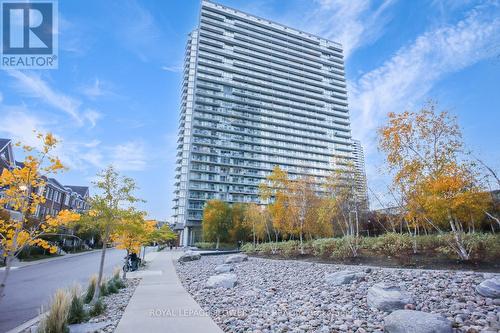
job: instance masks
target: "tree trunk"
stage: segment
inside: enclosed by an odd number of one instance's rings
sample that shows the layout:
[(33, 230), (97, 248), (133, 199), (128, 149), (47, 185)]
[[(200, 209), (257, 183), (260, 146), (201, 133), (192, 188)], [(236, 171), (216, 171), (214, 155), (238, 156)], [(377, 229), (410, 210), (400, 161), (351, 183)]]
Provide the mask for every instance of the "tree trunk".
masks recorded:
[(256, 245), (256, 235), (255, 226), (255, 222), (253, 222), (253, 247), (255, 251)]
[[(128, 264), (129, 251), (127, 248), (127, 252), (124, 263), (125, 267), (124, 265), (125, 268)], [(127, 271), (128, 270), (124, 269), (123, 270), (122, 278), (125, 279), (126, 279), (126, 275)]]
[(300, 231), (300, 236), (299, 234), (300, 242), (300, 251), (301, 255), (304, 255), (303, 239), (302, 231)]
[(220, 239), (219, 235), (217, 238), (216, 247), (217, 251), (219, 249)]
[(449, 219), (450, 227), (451, 227), (455, 242), (456, 247), (456, 251), (460, 258), (461, 259), (466, 261), (470, 259), (470, 256), (465, 247), (460, 231), (458, 231), (454, 221), (450, 213), (449, 215)]
[(106, 228), (105, 236), (103, 240), (103, 245), (101, 255), (99, 270), (97, 283), (92, 301), (92, 303), (98, 302), (97, 301), (100, 295), (100, 287), (103, 275), (103, 271), (107, 246), (108, 240), (109, 227)]
[(6, 263), (4, 275), (0, 284), (0, 303), (5, 295), (6, 281), (7, 283), (8, 275), (9, 275), (12, 263), (13, 257), (10, 253), (6, 258)]

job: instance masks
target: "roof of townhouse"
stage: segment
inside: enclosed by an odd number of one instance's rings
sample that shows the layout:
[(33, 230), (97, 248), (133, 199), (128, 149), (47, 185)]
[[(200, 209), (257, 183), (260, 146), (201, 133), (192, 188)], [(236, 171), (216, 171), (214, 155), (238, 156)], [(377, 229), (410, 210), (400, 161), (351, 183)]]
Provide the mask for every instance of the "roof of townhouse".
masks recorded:
[(48, 182), (59, 189), (63, 191), (67, 191), (67, 189), (60, 183), (54, 178), (48, 178)]
[(66, 185), (65, 187), (70, 189), (83, 197), (87, 194), (88, 194), (89, 188), (88, 186), (76, 186)]
[(4, 149), (11, 141), (10, 139), (0, 138), (0, 151)]

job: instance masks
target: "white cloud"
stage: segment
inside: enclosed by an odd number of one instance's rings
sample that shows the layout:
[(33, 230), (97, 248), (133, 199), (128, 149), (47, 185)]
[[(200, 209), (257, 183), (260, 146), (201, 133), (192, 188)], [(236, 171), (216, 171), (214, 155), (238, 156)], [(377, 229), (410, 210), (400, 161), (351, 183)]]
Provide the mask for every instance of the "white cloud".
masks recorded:
[(303, 30), (308, 31), (329, 39), (339, 42), (343, 45), (345, 59), (351, 55), (355, 49), (368, 44), (376, 40), (381, 34), (388, 20), (387, 11), (395, 1), (393, 0), (385, 0), (379, 6), (375, 5), (373, 0), (360, 0), (356, 1), (334, 0), (315, 0), (320, 5), (306, 18)]
[(102, 119), (102, 114), (95, 110), (91, 109), (88, 109), (84, 112), (83, 117), (87, 120), (88, 120), (91, 126), (91, 128), (95, 127), (97, 122), (101, 117)]
[(39, 98), (49, 105), (50, 105), (71, 116), (80, 126), (83, 122), (79, 113), (80, 101), (55, 90), (50, 85), (35, 74), (29, 74), (16, 70), (8, 71), (9, 75), (17, 80), (17, 87), (20, 93), (23, 93), (29, 96)]
[(89, 85), (85, 85), (80, 88), (81, 93), (91, 100), (94, 100), (100, 97), (115, 95), (115, 93), (109, 88), (110, 84), (106, 82), (101, 81), (100, 79), (96, 78), (93, 82), (93, 83)]
[(136, 142), (129, 142), (117, 145), (111, 148), (111, 162), (118, 170), (123, 171), (141, 171), (145, 169), (147, 165), (147, 161), (144, 144), (140, 142), (134, 141)]
[(374, 131), (382, 122), (389, 111), (397, 112), (420, 102), (437, 82), (449, 74), (460, 70), (495, 55), (495, 50), (489, 45), (500, 45), (500, 18), (497, 7), (479, 6), (467, 13), (466, 17), (454, 25), (447, 25), (424, 33), (415, 39), (413, 43), (400, 49), (380, 67), (365, 74), (350, 87), (351, 96), (350, 101), (353, 118), (353, 131), (356, 136), (361, 139), (368, 149), (373, 148)]
[(42, 132), (45, 132), (44, 123), (41, 119), (33, 115), (28, 114), (26, 109), (24, 106), (14, 107), (0, 106), (0, 111), (2, 115), (2, 121), (0, 121), (0, 136), (11, 139), (15, 142), (18, 142), (35, 147), (40, 147), (39, 141), (36, 136), (35, 130)]
[[(30, 97), (38, 98), (47, 104), (69, 115), (75, 122), (77, 126), (83, 126), (86, 120), (89, 123), (91, 128), (95, 127), (97, 120), (103, 116), (98, 112), (91, 109), (87, 109), (82, 112), (81, 110), (82, 102), (78, 99), (74, 98), (56, 90), (52, 87), (38, 75), (15, 70), (13, 71), (8, 71), (10, 76), (17, 80), (16, 87), (19, 92)], [(94, 89), (89, 92), (94, 96), (107, 94), (108, 92), (100, 88), (99, 81), (96, 81), (98, 85), (94, 85)]]
[(182, 66), (178, 65), (174, 66), (162, 66), (161, 69), (165, 71), (177, 73), (180, 72), (182, 72), (183, 68)]
[[(498, 6), (484, 6), (480, 5), (467, 12), (463, 19), (453, 25), (443, 25), (428, 31), (419, 36), (411, 43), (401, 48), (389, 59), (379, 67), (363, 75), (349, 86), (353, 136), (362, 141), (365, 149), (367, 164), (367, 175), (373, 190), (386, 202), (392, 201), (392, 196), (382, 193), (387, 190), (389, 180), (385, 170), (380, 170), (375, 166), (382, 165), (382, 157), (376, 153), (376, 129), (384, 123), (388, 112), (400, 112), (406, 109), (416, 107), (429, 97), (428, 93), (437, 83), (448, 75), (495, 56), (500, 51), (491, 45), (500, 45), (500, 15), (498, 15)], [(378, 206), (377, 202), (372, 200), (373, 206)]]

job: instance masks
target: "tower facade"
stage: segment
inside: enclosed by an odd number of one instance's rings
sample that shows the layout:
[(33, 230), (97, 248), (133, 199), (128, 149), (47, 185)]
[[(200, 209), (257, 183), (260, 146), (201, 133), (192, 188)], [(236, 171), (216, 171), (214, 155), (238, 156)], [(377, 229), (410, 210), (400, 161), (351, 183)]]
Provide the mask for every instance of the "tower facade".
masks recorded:
[(369, 207), (367, 182), (365, 166), (365, 161), (363, 148), (359, 140), (353, 140), (353, 151), (355, 175), (356, 190), (359, 198), (360, 206), (362, 209), (367, 211)]
[(184, 246), (200, 240), (203, 205), (209, 199), (219, 199), (230, 203), (241, 202), (259, 202), (258, 186), (276, 165), (287, 171), (290, 177), (313, 176), (319, 183), (333, 171), (337, 164), (353, 157), (353, 143), (351, 136), (342, 46), (338, 43), (313, 35), (209, 1), (203, 0), (198, 28), (190, 34), (186, 48), (175, 180), (174, 222), (185, 224), (182, 239)]

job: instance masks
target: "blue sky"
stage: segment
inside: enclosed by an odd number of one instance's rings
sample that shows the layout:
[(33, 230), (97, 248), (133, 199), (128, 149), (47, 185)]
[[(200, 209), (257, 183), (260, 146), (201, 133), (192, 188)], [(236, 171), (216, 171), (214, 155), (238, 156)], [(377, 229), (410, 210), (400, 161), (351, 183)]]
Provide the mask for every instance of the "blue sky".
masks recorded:
[[(112, 163), (123, 173), (136, 179), (140, 189), (138, 195), (148, 201), (142, 207), (154, 218), (165, 219), (170, 216), (176, 138), (180, 95), (181, 69), (187, 35), (198, 24), (199, 0), (139, 1), (65, 0), (59, 2), (59, 70), (0, 71), (0, 137), (7, 137), (33, 144), (35, 140), (32, 130), (52, 131), (63, 141), (57, 152), (71, 170), (59, 177), (63, 183), (73, 185), (89, 185), (97, 171)], [(366, 0), (349, 1), (323, 0), (221, 0), (220, 3), (343, 43), (345, 52), (353, 135), (361, 140), (365, 148), (369, 186), (381, 194), (389, 181), (383, 165), (383, 157), (377, 152), (375, 134), (388, 112), (418, 108), (428, 97), (437, 100), (441, 108), (449, 110), (458, 116), (468, 146), (496, 170), (500, 170), (500, 1), (444, 0), (440, 1)]]

